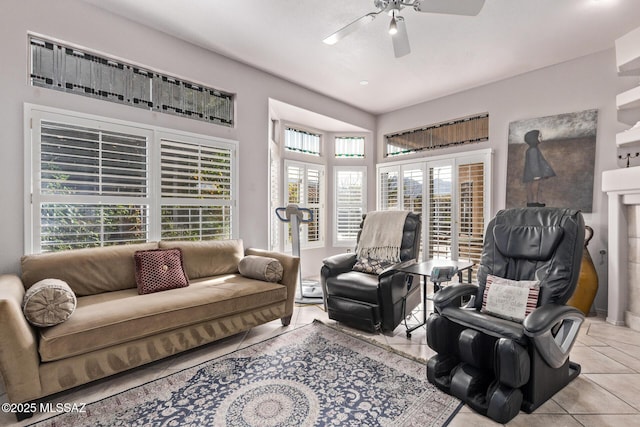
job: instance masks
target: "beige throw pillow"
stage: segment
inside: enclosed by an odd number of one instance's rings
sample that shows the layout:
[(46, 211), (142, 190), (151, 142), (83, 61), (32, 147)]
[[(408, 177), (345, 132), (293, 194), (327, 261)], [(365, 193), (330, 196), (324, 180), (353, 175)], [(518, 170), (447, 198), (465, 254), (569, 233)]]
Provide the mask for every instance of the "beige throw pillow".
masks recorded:
[(39, 281), (29, 288), (24, 295), (22, 307), (26, 319), (33, 325), (41, 327), (47, 327), (56, 325), (65, 321), (71, 316), (75, 309), (77, 301), (74, 293), (66, 282), (58, 279), (54, 279), (50, 278)]
[(241, 275), (250, 278), (270, 282), (278, 282), (282, 279), (283, 273), (283, 268), (280, 262), (274, 258), (253, 255), (249, 255), (242, 258), (238, 265), (238, 269)]

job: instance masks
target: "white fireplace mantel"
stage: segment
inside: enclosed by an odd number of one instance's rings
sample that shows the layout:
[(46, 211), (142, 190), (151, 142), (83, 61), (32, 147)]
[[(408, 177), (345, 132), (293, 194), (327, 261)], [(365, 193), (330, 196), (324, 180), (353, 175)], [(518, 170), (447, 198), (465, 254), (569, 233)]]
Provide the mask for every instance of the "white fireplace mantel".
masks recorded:
[[(608, 239), (609, 255), (608, 260), (608, 303), (607, 322), (617, 325), (625, 325), (625, 314), (629, 306), (629, 279), (628, 266), (629, 262), (628, 251), (628, 212), (627, 205), (640, 205), (640, 166), (604, 171), (602, 175), (602, 191), (608, 194), (608, 214), (609, 218)], [(636, 329), (637, 325), (627, 325)]]

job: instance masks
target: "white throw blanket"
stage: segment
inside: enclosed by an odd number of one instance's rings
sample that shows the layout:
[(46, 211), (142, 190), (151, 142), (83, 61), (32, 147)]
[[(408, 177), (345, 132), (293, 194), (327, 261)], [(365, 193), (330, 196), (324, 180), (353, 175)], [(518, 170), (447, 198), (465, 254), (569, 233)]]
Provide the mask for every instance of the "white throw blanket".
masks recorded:
[(375, 211), (367, 213), (365, 218), (357, 249), (356, 251), (358, 258), (366, 258), (396, 262), (400, 261), (400, 250), (402, 239), (404, 224), (409, 211)]

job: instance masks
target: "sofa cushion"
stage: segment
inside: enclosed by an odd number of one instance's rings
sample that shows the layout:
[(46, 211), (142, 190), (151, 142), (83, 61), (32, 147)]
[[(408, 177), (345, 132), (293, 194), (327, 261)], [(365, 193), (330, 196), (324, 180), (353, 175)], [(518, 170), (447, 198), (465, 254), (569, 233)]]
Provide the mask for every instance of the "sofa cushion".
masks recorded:
[(153, 249), (158, 247), (157, 242), (147, 243), (111, 246), (105, 247), (81, 249), (49, 253), (36, 254), (23, 256), (21, 260), (22, 278), (26, 290), (41, 280), (53, 277), (65, 281), (71, 288), (77, 297), (131, 288), (136, 288), (135, 275), (134, 253), (139, 250)]
[(271, 282), (278, 282), (282, 279), (283, 273), (283, 267), (279, 260), (273, 258), (253, 255), (247, 255), (239, 262), (238, 269), (240, 274), (246, 277)]
[(191, 281), (189, 287), (144, 295), (139, 295), (136, 288), (87, 296), (79, 298), (75, 313), (66, 322), (40, 331), (39, 353), (42, 361), (53, 361), (142, 338), (163, 332), (279, 303), (284, 304), (287, 298), (287, 290), (284, 285), (253, 280), (237, 274), (231, 274)]
[(238, 265), (244, 254), (243, 242), (239, 239), (236, 240), (204, 241), (162, 241), (158, 244), (160, 248), (179, 248), (182, 250), (185, 269), (189, 280), (225, 274), (238, 273)]
[(23, 298), (23, 312), (27, 320), (32, 324), (39, 327), (47, 327), (56, 325), (65, 321), (73, 314), (77, 303), (75, 295), (69, 286), (64, 281), (57, 279), (45, 279), (38, 282), (28, 289)]
[(134, 254), (136, 279), (137, 288), (139, 294), (146, 294), (184, 287), (188, 287), (189, 283), (184, 270), (183, 264), (182, 251), (178, 248), (172, 249), (158, 249), (143, 251), (138, 251)]

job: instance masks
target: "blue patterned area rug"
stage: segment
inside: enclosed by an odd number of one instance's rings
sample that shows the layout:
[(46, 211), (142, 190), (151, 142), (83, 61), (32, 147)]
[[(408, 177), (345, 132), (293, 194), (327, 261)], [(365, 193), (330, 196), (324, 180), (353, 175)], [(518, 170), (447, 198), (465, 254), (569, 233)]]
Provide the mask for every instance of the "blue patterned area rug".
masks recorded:
[(442, 426), (447, 424), (460, 408), (460, 401), (439, 391), (426, 380), (426, 364), (316, 321), (311, 324), (193, 367), (150, 382), (88, 405), (85, 413), (64, 414), (39, 422), (38, 426), (257, 426), (262, 427), (299, 426)]

